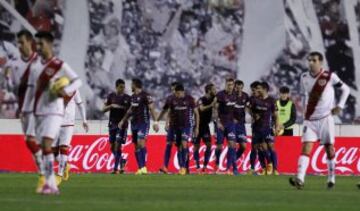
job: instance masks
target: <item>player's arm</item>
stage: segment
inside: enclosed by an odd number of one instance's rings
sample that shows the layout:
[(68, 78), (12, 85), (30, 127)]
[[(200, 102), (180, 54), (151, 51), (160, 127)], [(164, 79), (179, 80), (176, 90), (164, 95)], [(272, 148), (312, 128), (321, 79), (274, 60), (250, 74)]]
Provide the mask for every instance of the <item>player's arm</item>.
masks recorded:
[(219, 103), (217, 99), (218, 98), (215, 98), (214, 107), (213, 118), (216, 123), (218, 129), (219, 128), (221, 130), (225, 129), (224, 128), (219, 118), (218, 109), (219, 111)]
[(283, 127), (286, 128), (294, 124), (295, 124), (297, 116), (296, 109), (296, 107), (294, 103), (292, 103), (290, 118), (290, 119), (283, 124)]
[(205, 111), (211, 109), (212, 109), (215, 104), (216, 100), (215, 102), (215, 97), (213, 101), (211, 104), (204, 106), (200, 99), (198, 103), (199, 105), (198, 107), (200, 112)]
[(332, 114), (334, 115), (338, 115), (340, 112), (345, 106), (346, 101), (350, 94), (350, 89), (348, 85), (347, 85), (343, 82), (341, 80), (336, 74), (332, 74), (332, 79), (334, 87), (339, 89), (341, 90), (341, 94), (338, 102), (335, 108), (332, 109)]
[(195, 137), (197, 137), (199, 133), (199, 131), (200, 117), (199, 110), (195, 108), (194, 110), (195, 120), (195, 129), (194, 133)]
[(63, 70), (66, 77), (68, 77), (70, 81), (70, 84), (65, 87), (60, 91), (60, 95), (65, 96), (65, 95), (69, 96), (77, 90), (79, 89), (82, 84), (82, 83), (79, 77), (76, 73), (68, 64), (64, 63), (62, 67)]
[(77, 106), (80, 112), (80, 115), (82, 119), (83, 124), (82, 124), (85, 131), (86, 132), (90, 131), (89, 130), (89, 127), (87, 122), (86, 111), (85, 104), (83, 102), (79, 91), (77, 90), (75, 95), (75, 99), (74, 99)]

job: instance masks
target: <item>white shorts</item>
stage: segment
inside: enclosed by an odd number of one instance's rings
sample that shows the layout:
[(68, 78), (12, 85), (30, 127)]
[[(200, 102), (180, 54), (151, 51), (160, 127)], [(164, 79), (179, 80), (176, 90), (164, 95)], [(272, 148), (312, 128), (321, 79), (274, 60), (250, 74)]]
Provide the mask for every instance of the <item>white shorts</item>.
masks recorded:
[(21, 123), (23, 132), (26, 136), (30, 136), (35, 137), (35, 118), (33, 114), (34, 113), (23, 113), (23, 118), (22, 116)]
[(331, 115), (319, 120), (305, 120), (303, 124), (304, 125), (303, 129), (302, 142), (315, 142), (320, 141), (320, 144), (324, 145), (325, 144), (334, 144), (335, 142), (335, 125), (334, 120), (332, 115)]
[(48, 115), (44, 116), (36, 116), (35, 118), (35, 122), (36, 126), (35, 127), (36, 137), (40, 140), (42, 140), (43, 137), (54, 139), (56, 138), (60, 130), (63, 118), (62, 116), (56, 115)]
[(58, 135), (53, 143), (53, 147), (64, 146), (70, 146), (70, 145), (72, 138), (74, 130), (74, 126), (64, 126), (66, 127), (61, 127), (60, 131)]

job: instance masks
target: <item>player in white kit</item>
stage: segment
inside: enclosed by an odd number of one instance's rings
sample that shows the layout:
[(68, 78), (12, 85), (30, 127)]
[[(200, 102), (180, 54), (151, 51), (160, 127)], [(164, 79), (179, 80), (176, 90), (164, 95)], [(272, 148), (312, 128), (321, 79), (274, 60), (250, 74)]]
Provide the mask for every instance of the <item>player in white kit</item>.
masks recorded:
[[(333, 115), (338, 115), (343, 108), (350, 93), (349, 87), (344, 83), (340, 79), (336, 74), (322, 68), (323, 60), (322, 54), (318, 52), (311, 52), (308, 57), (310, 71), (302, 74), (301, 77), (301, 83), (302, 89), (305, 94), (305, 100), (306, 104), (305, 117), (303, 125), (302, 146), (302, 152), (298, 160), (297, 176), (289, 179), (290, 184), (298, 189), (302, 189), (304, 186), (304, 182), (306, 173), (310, 160), (309, 156), (315, 142), (320, 141), (320, 144), (324, 146), (326, 152), (328, 172), (327, 187), (330, 189), (334, 187), (335, 183), (335, 153), (334, 149), (335, 137), (335, 127)], [(335, 103), (335, 94), (334, 87), (341, 89), (341, 95), (339, 101)]]
[(30, 96), (24, 97), (28, 87), (28, 80), (30, 73), (32, 65), (36, 65), (39, 61), (37, 53), (33, 51), (32, 46), (34, 41), (33, 36), (28, 30), (22, 30), (17, 33), (17, 40), (18, 48), (20, 53), (20, 57), (14, 58), (8, 61), (6, 65), (6, 69), (10, 79), (16, 91), (18, 103), (18, 108), (17, 115), (20, 119), (27, 147), (32, 154), (34, 159), (40, 175), (38, 185), (36, 191), (39, 192), (44, 184), (45, 180), (44, 173), (44, 166), (42, 160), (42, 153), (39, 141), (35, 137), (34, 125), (33, 106)]
[[(34, 70), (30, 75), (28, 85), (34, 87), (28, 92), (33, 92), (34, 96), (35, 134), (37, 138), (41, 140), (43, 155), (43, 160), (45, 167), (45, 176), (46, 181), (41, 192), (43, 194), (59, 194), (59, 191), (55, 181), (55, 177), (53, 168), (54, 156), (52, 149), (52, 143), (58, 134), (62, 124), (65, 110), (64, 101), (64, 97), (70, 96), (81, 86), (81, 82), (78, 76), (70, 66), (58, 58), (54, 56), (53, 49), (53, 42), (54, 38), (50, 32), (39, 32), (35, 35), (37, 50), (41, 57), (41, 61), (36, 65), (31, 66)], [(69, 79), (70, 83), (55, 93), (51, 92), (50, 88), (56, 80), (64, 76)]]
[(61, 127), (61, 129), (57, 137), (53, 143), (53, 149), (56, 159), (58, 162), (58, 170), (56, 179), (58, 184), (60, 183), (62, 179), (66, 181), (69, 177), (69, 167), (67, 164), (68, 157), (70, 145), (74, 130), (76, 111), (76, 105), (80, 111), (80, 115), (82, 119), (83, 124), (82, 125), (85, 131), (88, 132), (89, 127), (88, 126), (86, 116), (86, 112), (85, 107), (78, 89), (73, 95), (64, 97), (65, 109), (65, 113)]

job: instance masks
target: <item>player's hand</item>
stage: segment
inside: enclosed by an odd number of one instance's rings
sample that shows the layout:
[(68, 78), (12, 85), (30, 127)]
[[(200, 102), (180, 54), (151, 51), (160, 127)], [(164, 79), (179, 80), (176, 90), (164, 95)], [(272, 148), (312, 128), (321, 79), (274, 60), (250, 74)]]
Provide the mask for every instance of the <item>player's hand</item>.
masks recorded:
[(153, 129), (156, 133), (157, 132), (159, 131), (159, 127), (158, 123), (154, 123), (153, 125)]
[(87, 122), (83, 122), (82, 127), (83, 125), (83, 128), (87, 134), (88, 130), (89, 132), (89, 126)]
[(339, 115), (342, 109), (338, 106), (337, 106), (331, 110), (332, 115)]

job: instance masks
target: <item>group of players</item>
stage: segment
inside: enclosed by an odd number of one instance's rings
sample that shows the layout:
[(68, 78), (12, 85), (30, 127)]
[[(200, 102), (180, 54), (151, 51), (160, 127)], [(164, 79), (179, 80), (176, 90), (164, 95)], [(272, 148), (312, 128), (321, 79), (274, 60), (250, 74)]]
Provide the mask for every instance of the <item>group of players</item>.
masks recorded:
[[(225, 89), (217, 92), (214, 84), (209, 83), (205, 87), (205, 95), (196, 102), (179, 81), (171, 85), (172, 93), (166, 100), (161, 112), (157, 115), (151, 96), (143, 90), (143, 85), (140, 79), (133, 79), (131, 86), (133, 94), (130, 96), (125, 93), (125, 81), (120, 79), (116, 80), (116, 92), (109, 95), (102, 111), (110, 111), (109, 130), (111, 149), (115, 158), (114, 173), (123, 172), (125, 163), (122, 159), (122, 145), (127, 137), (128, 122), (131, 122), (132, 141), (135, 145), (135, 155), (138, 166), (137, 174), (147, 174), (146, 163), (147, 159), (146, 140), (150, 126), (150, 115), (153, 121), (152, 128), (159, 132), (159, 120), (166, 119), (167, 142), (164, 157), (164, 164), (160, 171), (167, 174), (172, 147), (175, 142), (180, 169), (179, 174), (184, 175), (188, 173), (189, 163), (189, 152), (188, 145), (191, 140), (194, 144), (194, 157), (198, 172), (207, 172), (211, 151), (211, 137), (209, 124), (213, 121), (215, 125), (216, 147), (215, 151), (216, 165), (215, 172), (219, 172), (220, 159), (225, 137), (227, 141), (227, 153), (226, 174), (238, 175), (236, 162), (245, 150), (247, 138), (245, 127), (245, 117), (248, 112), (252, 119), (251, 127), (252, 135), (250, 160), (251, 166), (250, 173), (255, 173), (255, 163), (257, 156), (262, 168), (257, 174), (277, 174), (277, 156), (274, 146), (274, 136), (285, 128), (278, 120), (276, 100), (268, 95), (269, 85), (265, 82), (256, 81), (251, 84), (251, 96), (243, 91), (244, 83), (229, 77), (225, 82)], [(54, 37), (48, 32), (35, 33), (36, 53), (33, 49), (34, 39), (30, 31), (22, 30), (17, 34), (18, 46), (21, 56), (6, 63), (6, 70), (17, 77), (19, 82), (18, 86), (19, 112), (27, 146), (32, 153), (40, 173), (39, 181), (36, 191), (43, 194), (59, 194), (58, 186), (62, 179), (67, 180), (67, 157), (74, 126), (75, 112), (75, 104), (80, 108), (84, 130), (88, 130), (84, 106), (78, 90), (82, 83), (75, 71), (66, 63), (54, 55), (53, 48)], [(305, 94), (306, 110), (302, 140), (303, 144), (302, 153), (299, 158), (297, 176), (289, 180), (290, 184), (299, 189), (303, 188), (306, 173), (309, 163), (309, 156), (314, 142), (319, 140), (325, 147), (328, 160), (328, 188), (335, 186), (335, 165), (333, 144), (335, 140), (333, 115), (338, 114), (344, 106), (350, 91), (348, 86), (341, 81), (337, 75), (322, 68), (323, 56), (317, 52), (313, 52), (309, 54), (309, 71), (301, 75), (301, 84)], [(204, 162), (201, 169), (199, 154), (199, 147), (202, 140), (206, 146)], [(69, 78), (69, 83), (55, 90), (54, 86), (61, 77)], [(343, 91), (337, 104), (335, 101), (334, 86)], [(59, 164), (58, 173), (54, 173), (54, 163), (55, 157)]]
[[(158, 121), (166, 117), (166, 128), (167, 134), (164, 158), (164, 166), (159, 170), (167, 175), (172, 146), (176, 144), (179, 167), (179, 174), (183, 175), (188, 173), (189, 157), (188, 144), (192, 141), (194, 145), (194, 157), (198, 173), (208, 173), (208, 165), (211, 153), (211, 142), (210, 123), (214, 120), (216, 135), (216, 147), (215, 151), (216, 163), (215, 173), (220, 173), (219, 165), (225, 137), (227, 141), (228, 149), (227, 153), (226, 174), (237, 175), (238, 171), (236, 162), (245, 150), (247, 139), (245, 124), (246, 112), (250, 113), (252, 118), (252, 150), (250, 158), (251, 168), (251, 173), (266, 174), (278, 174), (277, 167), (277, 156), (274, 147), (274, 134), (284, 127), (277, 121), (277, 113), (276, 100), (268, 95), (269, 85), (265, 82), (257, 81), (251, 84), (252, 95), (250, 96), (242, 90), (244, 85), (242, 81), (230, 78), (225, 81), (225, 89), (216, 93), (216, 86), (210, 83), (205, 86), (205, 95), (196, 102), (192, 96), (188, 94), (181, 83), (176, 82), (171, 85), (172, 94), (166, 98), (162, 111), (157, 116), (151, 96), (143, 90), (141, 80), (133, 79), (131, 84), (133, 95), (129, 96), (125, 92), (125, 82), (121, 78), (116, 81), (116, 92), (110, 94), (102, 111), (110, 111), (109, 128), (109, 137), (111, 148), (115, 158), (114, 173), (124, 173), (124, 162), (121, 155), (121, 144), (125, 142), (127, 136), (128, 120), (131, 116), (131, 124), (132, 140), (136, 147), (135, 155), (139, 169), (135, 174), (146, 174), (146, 139), (150, 126), (150, 114), (154, 122), (152, 126), (155, 131), (159, 130)], [(199, 151), (201, 140), (205, 143), (206, 147), (204, 162), (201, 169)], [(255, 164), (257, 155), (262, 168), (259, 172), (255, 172)]]
[[(10, 76), (17, 81), (18, 92), (17, 92), (19, 104), (18, 111), (26, 141), (26, 145), (33, 156), (37, 166), (40, 175), (36, 191), (38, 193), (49, 195), (59, 194), (58, 186), (62, 180), (68, 180), (68, 168), (67, 162), (71, 138), (73, 134), (75, 117), (75, 107), (78, 106), (83, 122), (83, 127), (87, 132), (88, 128), (86, 117), (86, 112), (78, 89), (81, 85), (81, 81), (75, 71), (66, 63), (55, 56), (53, 49), (54, 36), (48, 32), (37, 32), (34, 39), (34, 35), (25, 29), (17, 33), (17, 41), (20, 57), (9, 60), (5, 65), (6, 75)], [(56, 86), (61, 77), (65, 77), (69, 82), (60, 87)], [(54, 164), (55, 158), (58, 163), (58, 170), (56, 175), (54, 171)], [(36, 52), (34, 49), (34, 44), (36, 44)]]

